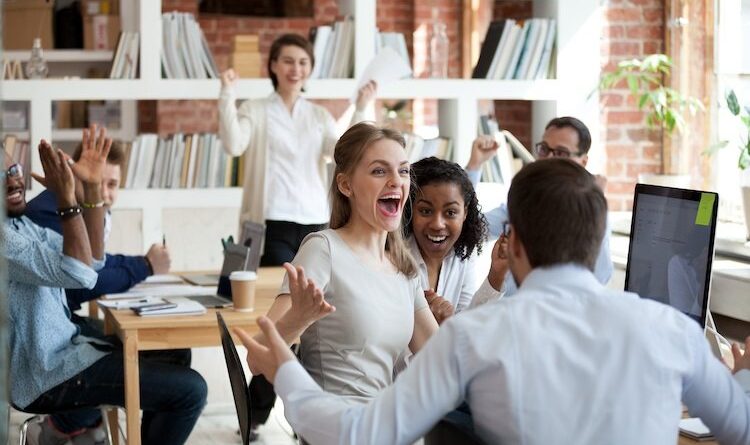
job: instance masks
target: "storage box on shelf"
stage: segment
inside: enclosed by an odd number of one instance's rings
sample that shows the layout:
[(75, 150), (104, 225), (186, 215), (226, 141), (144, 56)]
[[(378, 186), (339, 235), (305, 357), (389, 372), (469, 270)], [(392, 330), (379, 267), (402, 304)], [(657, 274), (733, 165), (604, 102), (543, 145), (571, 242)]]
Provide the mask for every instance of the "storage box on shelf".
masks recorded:
[[(472, 140), (477, 136), (478, 101), (488, 99), (533, 100), (533, 134), (536, 139), (542, 134), (544, 124), (554, 116), (564, 114), (576, 115), (589, 124), (595, 145), (598, 140), (598, 98), (595, 92), (599, 71), (599, 2), (595, 0), (581, 0), (574, 3), (561, 0), (536, 0), (534, 4), (534, 16), (556, 19), (557, 37), (556, 79), (544, 80), (424, 79), (407, 79), (379, 86), (378, 97), (391, 99), (439, 98), (439, 133), (453, 141), (454, 161), (464, 164), (468, 160)], [(122, 9), (123, 29), (140, 32), (140, 78), (131, 80), (97, 79), (63, 80), (58, 79), (6, 81), (0, 93), (4, 100), (30, 101), (30, 139), (49, 138), (52, 134), (51, 105), (56, 100), (114, 99), (127, 101), (169, 99), (214, 99), (219, 96), (220, 80), (162, 79), (160, 52), (162, 35), (162, 6), (160, 1), (141, 0), (127, 4), (136, 23), (130, 28), (125, 24), (126, 12)], [(218, 202), (236, 210), (241, 203), (238, 189), (210, 189), (206, 190), (122, 190), (119, 210), (138, 212), (143, 220), (142, 247), (161, 237), (164, 209), (181, 204), (195, 208), (214, 207)], [(376, 24), (376, 0), (348, 0), (354, 19), (354, 76), (358, 77), (375, 54)], [(357, 85), (356, 79), (316, 79), (308, 81), (305, 96), (317, 99), (348, 99)], [(271, 93), (271, 83), (266, 79), (243, 79), (238, 82), (237, 93), (240, 99), (263, 97)], [(34, 156), (32, 170), (40, 171), (38, 157)]]

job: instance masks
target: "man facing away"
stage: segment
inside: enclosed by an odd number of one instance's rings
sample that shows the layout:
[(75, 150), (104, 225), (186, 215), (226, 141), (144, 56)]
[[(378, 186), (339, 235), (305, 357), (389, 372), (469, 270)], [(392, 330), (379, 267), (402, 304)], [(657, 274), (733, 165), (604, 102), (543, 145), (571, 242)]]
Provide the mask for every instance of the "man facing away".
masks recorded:
[(268, 348), (237, 329), (248, 349), (248, 362), (253, 370), (263, 372), (274, 384), (284, 403), (287, 418), (298, 433), (310, 443), (409, 444), (425, 434), (442, 417), (465, 400), (471, 408), (476, 433), (488, 443), (540, 445), (551, 443), (607, 444), (676, 444), (683, 402), (693, 416), (700, 416), (722, 444), (750, 444), (750, 400), (742, 389), (750, 387), (750, 354), (735, 347), (735, 376), (712, 355), (698, 323), (673, 308), (634, 294), (605, 288), (592, 273), (606, 224), (606, 200), (595, 180), (582, 166), (565, 159), (548, 159), (526, 165), (511, 182), (508, 204), (511, 225), (507, 253), (510, 270), (519, 285), (518, 298), (500, 299), (477, 309), (464, 311), (445, 322), (396, 381), (367, 405), (353, 406), (321, 390), (289, 352), (272, 323), (264, 317), (259, 320)]
[[(84, 130), (83, 149), (80, 160), (75, 163), (43, 141), (38, 145), (45, 178), (36, 177), (57, 196), (57, 213), (61, 219), (62, 235), (36, 225), (24, 216), (26, 204), (22, 168), (6, 160), (5, 171), (7, 220), (3, 226), (8, 277), (8, 298), (11, 332), (10, 346), (11, 350), (10, 373), (12, 403), (24, 411), (39, 413), (59, 413), (46, 421), (29, 439), (29, 443), (48, 444), (64, 444), (100, 422), (98, 406), (102, 404), (124, 406), (123, 354), (121, 345), (113, 338), (80, 335), (79, 327), (70, 321), (70, 312), (64, 297), (63, 288), (93, 288), (97, 277), (95, 269), (103, 265), (103, 236), (104, 208), (95, 204), (101, 202), (101, 178), (110, 142), (104, 130), (97, 136), (93, 126), (91, 131)], [(180, 444), (185, 442), (205, 404), (207, 391), (205, 382), (197, 372), (185, 367), (142, 360), (140, 364), (140, 395), (143, 409), (142, 436), (144, 444)], [(75, 176), (82, 182), (84, 206), (79, 206), (74, 193)]]

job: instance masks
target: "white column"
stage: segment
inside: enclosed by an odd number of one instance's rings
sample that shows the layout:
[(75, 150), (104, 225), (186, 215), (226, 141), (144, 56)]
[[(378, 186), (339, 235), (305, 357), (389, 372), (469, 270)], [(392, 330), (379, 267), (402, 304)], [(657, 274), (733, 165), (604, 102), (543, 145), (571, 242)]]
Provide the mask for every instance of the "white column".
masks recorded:
[(366, 66), (375, 55), (376, 23), (376, 4), (375, 0), (348, 0), (353, 3), (355, 36), (354, 49), (354, 74), (355, 78), (359, 78)]
[[(30, 101), (29, 120), (29, 141), (31, 156), (31, 171), (41, 174), (43, 173), (37, 147), (41, 139), (51, 142), (52, 120), (52, 101), (47, 98), (35, 98)], [(37, 182), (32, 186), (33, 188), (42, 187)]]
[(473, 97), (464, 97), (456, 99), (444, 99), (438, 101), (439, 112), (438, 113), (440, 136), (452, 138), (453, 149), (452, 160), (460, 165), (464, 166), (469, 160), (472, 141), (476, 138), (477, 134), (478, 112), (477, 100)]
[(161, 77), (160, 57), (162, 41), (161, 12), (161, 0), (141, 0), (138, 5), (140, 41), (140, 75), (141, 79), (151, 82), (158, 81)]

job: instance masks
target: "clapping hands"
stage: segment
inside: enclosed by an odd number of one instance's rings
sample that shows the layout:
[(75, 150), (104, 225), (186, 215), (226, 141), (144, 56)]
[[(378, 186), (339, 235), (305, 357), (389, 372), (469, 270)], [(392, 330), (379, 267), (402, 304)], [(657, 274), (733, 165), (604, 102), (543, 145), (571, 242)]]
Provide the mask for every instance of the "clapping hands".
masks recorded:
[(303, 267), (299, 266), (295, 266), (289, 263), (283, 265), (287, 272), (291, 301), (291, 307), (285, 316), (289, 318), (293, 325), (300, 327), (306, 327), (318, 320), (335, 311), (335, 307), (325, 301), (323, 291), (310, 279), (306, 277)]

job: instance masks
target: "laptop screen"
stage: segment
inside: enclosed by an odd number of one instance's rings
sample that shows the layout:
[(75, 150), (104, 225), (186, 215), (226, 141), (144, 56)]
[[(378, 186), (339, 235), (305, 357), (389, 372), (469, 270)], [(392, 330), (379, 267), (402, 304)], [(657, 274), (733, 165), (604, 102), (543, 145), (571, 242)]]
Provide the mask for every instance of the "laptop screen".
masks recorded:
[(709, 299), (710, 282), (719, 195), (715, 193), (638, 184), (635, 191), (625, 283), (625, 290), (637, 293), (642, 297), (656, 300), (674, 307), (705, 326)]

